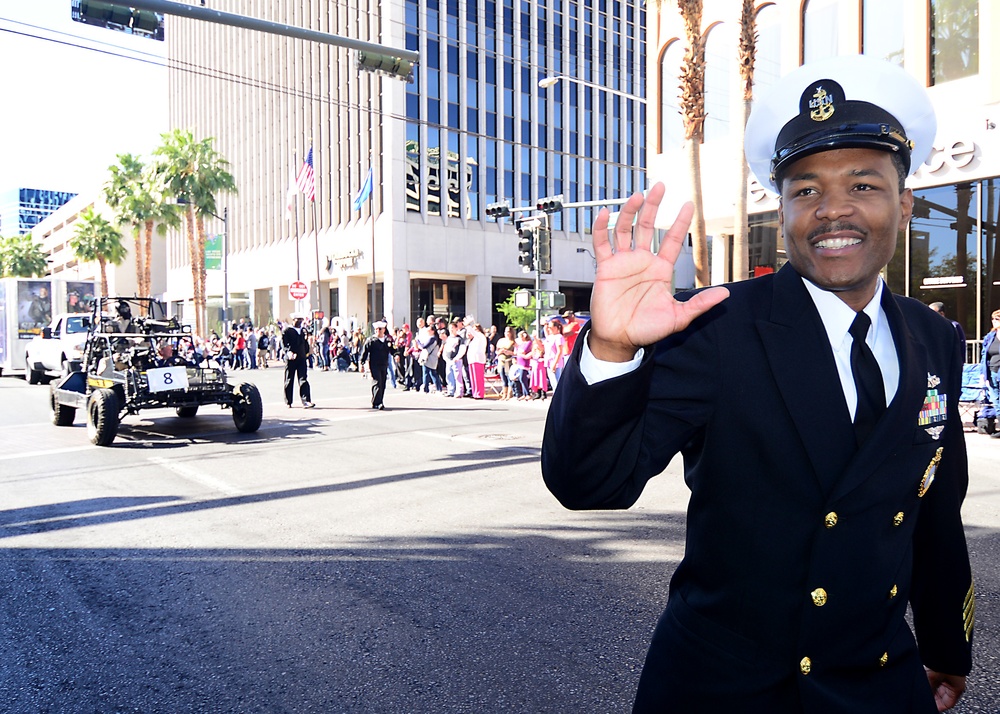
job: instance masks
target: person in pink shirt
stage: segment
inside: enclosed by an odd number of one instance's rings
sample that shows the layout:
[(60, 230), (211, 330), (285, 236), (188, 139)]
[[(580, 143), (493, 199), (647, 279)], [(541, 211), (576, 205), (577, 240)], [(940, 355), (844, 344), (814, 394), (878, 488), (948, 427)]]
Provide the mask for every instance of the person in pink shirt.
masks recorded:
[(487, 338), (480, 323), (473, 323), (468, 330), (469, 338), (466, 355), (469, 367), (472, 397), (476, 399), (483, 399), (485, 395), (485, 367), (487, 356)]

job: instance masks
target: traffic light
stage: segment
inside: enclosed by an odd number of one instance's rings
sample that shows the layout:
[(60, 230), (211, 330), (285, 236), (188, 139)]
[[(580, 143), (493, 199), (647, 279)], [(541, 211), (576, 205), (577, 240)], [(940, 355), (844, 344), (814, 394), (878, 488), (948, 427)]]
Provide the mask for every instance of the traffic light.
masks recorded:
[(541, 227), (537, 229), (538, 244), (537, 249), (538, 269), (540, 273), (549, 274), (552, 272), (551, 259), (551, 230), (545, 227)]
[(386, 54), (379, 54), (360, 50), (357, 54), (357, 68), (362, 70), (382, 73), (394, 78), (403, 80), (410, 84), (413, 80), (413, 63), (401, 58)]
[(71, 16), (74, 21), (143, 36), (162, 41), (164, 38), (163, 15), (149, 10), (136, 9), (126, 2), (122, 3), (108, 2), (104, 0), (74, 0), (71, 7)]
[(518, 228), (519, 239), (518, 246), (518, 262), (522, 267), (523, 272), (527, 273), (533, 271), (535, 267), (535, 233), (536, 227), (524, 225)]
[(544, 198), (539, 200), (536, 205), (537, 210), (549, 214), (560, 212), (563, 208), (563, 194)]
[(497, 219), (507, 217), (510, 215), (510, 208), (508, 202), (504, 201), (505, 202), (494, 203), (488, 204), (486, 208), (486, 216), (492, 218)]

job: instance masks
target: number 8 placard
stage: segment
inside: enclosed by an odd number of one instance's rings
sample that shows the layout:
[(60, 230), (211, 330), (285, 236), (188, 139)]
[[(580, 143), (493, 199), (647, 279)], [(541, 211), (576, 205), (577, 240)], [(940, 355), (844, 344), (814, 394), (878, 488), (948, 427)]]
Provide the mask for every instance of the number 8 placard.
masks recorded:
[(158, 392), (174, 390), (186, 390), (189, 386), (186, 368), (182, 366), (175, 367), (155, 368), (147, 371), (147, 376), (149, 391), (154, 393)]

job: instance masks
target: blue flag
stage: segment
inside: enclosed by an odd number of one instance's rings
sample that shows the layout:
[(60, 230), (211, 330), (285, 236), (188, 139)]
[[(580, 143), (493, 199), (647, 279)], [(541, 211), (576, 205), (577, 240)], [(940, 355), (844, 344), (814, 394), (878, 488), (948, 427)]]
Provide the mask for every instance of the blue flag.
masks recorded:
[(359, 192), (353, 202), (353, 210), (360, 211), (362, 206), (369, 197), (372, 191), (373, 183), (373, 174), (370, 166), (365, 180)]

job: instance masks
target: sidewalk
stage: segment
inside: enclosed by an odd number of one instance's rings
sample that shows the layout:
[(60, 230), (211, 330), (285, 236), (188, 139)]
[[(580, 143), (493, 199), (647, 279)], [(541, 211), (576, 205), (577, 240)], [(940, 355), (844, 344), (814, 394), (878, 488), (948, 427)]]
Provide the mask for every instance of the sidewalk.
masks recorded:
[[(406, 391), (400, 386), (394, 389), (390, 379), (387, 383), (384, 403), (387, 411), (401, 407), (431, 409), (446, 405), (450, 410), (455, 408), (510, 410), (527, 410), (531, 413), (545, 412), (551, 399), (551, 391), (547, 399), (526, 401), (511, 400), (501, 401), (487, 383), (487, 395), (482, 401), (469, 398), (450, 398), (436, 392)], [(337, 407), (354, 406), (361, 410), (370, 409), (372, 380), (356, 372), (322, 371), (314, 368), (308, 371), (312, 400), (320, 410), (324, 405)], [(265, 407), (265, 415), (274, 415), (277, 408), (284, 409), (283, 384), (285, 363), (278, 361), (271, 361), (268, 368), (226, 370), (231, 383), (251, 382), (259, 387)], [(292, 409), (300, 408), (297, 384), (293, 392), (295, 396)]]

